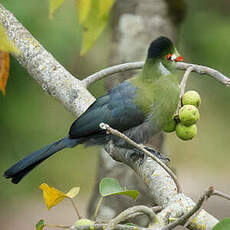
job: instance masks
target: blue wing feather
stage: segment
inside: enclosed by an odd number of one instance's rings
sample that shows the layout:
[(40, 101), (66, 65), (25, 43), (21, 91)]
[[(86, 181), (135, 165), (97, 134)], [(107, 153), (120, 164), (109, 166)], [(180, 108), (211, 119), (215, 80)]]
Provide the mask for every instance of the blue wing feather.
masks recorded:
[(88, 108), (86, 112), (81, 115), (72, 125), (70, 129), (69, 134), (70, 138), (83, 138), (93, 136), (97, 134), (103, 134), (102, 130), (99, 128), (99, 124), (103, 122), (108, 124), (112, 127), (120, 131), (124, 131), (136, 126), (144, 122), (145, 116), (143, 112), (139, 109), (135, 103), (136, 89), (130, 82), (126, 81), (115, 87), (106, 94), (98, 99)]

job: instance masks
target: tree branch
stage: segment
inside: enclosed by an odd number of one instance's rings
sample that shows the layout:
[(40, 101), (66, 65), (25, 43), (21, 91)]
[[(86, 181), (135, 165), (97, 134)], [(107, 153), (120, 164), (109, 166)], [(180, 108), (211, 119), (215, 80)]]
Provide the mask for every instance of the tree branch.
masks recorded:
[[(193, 208), (182, 216), (172, 223), (162, 228), (162, 230), (170, 230), (174, 228), (179, 225), (184, 225), (182, 224), (187, 223), (183, 226), (187, 227), (189, 225), (193, 225), (193, 221), (198, 214), (201, 210), (203, 206), (205, 201), (212, 196), (214, 196), (215, 195), (225, 199), (230, 200), (230, 196), (219, 191), (215, 190), (214, 190), (213, 186), (212, 186), (208, 188), (208, 189), (200, 198)], [(202, 228), (203, 230), (203, 225)]]
[(142, 213), (148, 216), (150, 225), (151, 227), (156, 221), (156, 216), (154, 212), (153, 212), (151, 208), (141, 205), (139, 206), (135, 206), (127, 209), (122, 212), (116, 217), (110, 221), (105, 230), (111, 230), (116, 229), (116, 225), (121, 222), (127, 219), (132, 215), (136, 213)]
[[(138, 216), (142, 216), (145, 214), (142, 212), (135, 212), (135, 213), (128, 215), (126, 219), (130, 219), (134, 218)], [(151, 207), (151, 210), (155, 213), (157, 213), (163, 210), (163, 207), (159, 206), (153, 206), (155, 207)]]
[[(193, 208), (195, 204), (191, 199), (182, 193), (177, 194), (177, 189), (173, 179), (169, 175), (158, 163), (149, 156), (143, 159), (141, 158), (134, 161), (131, 157), (135, 150), (131, 150), (120, 148), (114, 145), (113, 141), (109, 141), (105, 146), (106, 151), (110, 154), (112, 158), (116, 160), (124, 163), (130, 166), (142, 179), (148, 187), (152, 195), (152, 199), (157, 205), (164, 206), (164, 209), (156, 216), (160, 224), (164, 226), (168, 223), (169, 218), (177, 218), (181, 216), (189, 210)], [(205, 211), (203, 210), (199, 214), (196, 219), (196, 223), (195, 224), (187, 226), (191, 229), (199, 229), (200, 224), (204, 222), (208, 223), (202, 228), (205, 230), (209, 230), (219, 221)], [(119, 136), (124, 139), (123, 135), (117, 134), (113, 129), (112, 134)], [(139, 145), (134, 145), (136, 149), (140, 149)], [(142, 148), (141, 150), (146, 153)], [(130, 144), (134, 144), (131, 141)], [(111, 130), (109, 128), (109, 133)]]
[(202, 75), (205, 74), (206, 74), (212, 77), (217, 80), (221, 83), (225, 85), (226, 87), (230, 87), (230, 78), (224, 75), (220, 72), (212, 68), (200, 65), (193, 64), (181, 62), (177, 62), (176, 64), (176, 68), (181, 70), (185, 70), (189, 68), (189, 67), (193, 67), (193, 69), (192, 71)]
[(124, 140), (128, 143), (144, 153), (149, 157), (153, 159), (155, 161), (171, 176), (175, 183), (177, 188), (177, 192), (180, 193), (182, 192), (182, 190), (179, 182), (176, 176), (172, 171), (170, 168), (169, 168), (160, 160), (151, 153), (144, 148), (143, 146), (136, 143), (126, 136), (117, 130), (116, 130), (112, 128), (107, 124), (101, 123), (100, 126), (101, 129), (106, 130), (108, 134), (111, 134), (119, 137)]
[(8, 36), (14, 43), (20, 52), (19, 56), (18, 54), (13, 54), (19, 62), (41, 86), (44, 91), (49, 94), (63, 104), (65, 108), (75, 115), (79, 115), (86, 110), (91, 103), (95, 100), (93, 96), (89, 93), (83, 85), (80, 80), (71, 75), (64, 67), (57, 62), (53, 56), (44, 49), (41, 45), (22, 25), (15, 17), (15, 16), (6, 9), (0, 4), (0, 22), (5, 29)]
[(144, 62), (129, 62), (131, 63), (127, 63), (115, 65), (104, 69), (93, 74), (87, 77), (83, 80), (83, 84), (87, 87), (94, 82), (102, 79), (109, 75), (111, 75), (122, 72), (130, 70), (135, 70), (142, 69), (144, 64)]
[(216, 190), (214, 190), (212, 194), (213, 195), (215, 195), (221, 197), (225, 199), (230, 200), (230, 195), (224, 193)]
[[(131, 70), (135, 70), (142, 69), (144, 64), (144, 62), (129, 62), (131, 63), (126, 63), (113, 66), (102, 70), (89, 76), (83, 80), (85, 86), (89, 87), (88, 86), (98, 80), (102, 79), (108, 75), (110, 75), (121, 72)], [(202, 74), (206, 74), (214, 78), (223, 84), (228, 87), (230, 87), (230, 80), (229, 78), (218, 71), (209, 67), (193, 64), (181, 62), (177, 62), (176, 64), (176, 68), (180, 70), (185, 70), (189, 68), (189, 67), (193, 67), (192, 71), (202, 75)]]
[(91, 75), (86, 78), (82, 80), (83, 85), (86, 87), (87, 87), (91, 84), (98, 80), (102, 79), (107, 76), (122, 72), (131, 70), (140, 69), (143, 67), (143, 62), (134, 62), (132, 63), (128, 63), (112, 66), (104, 69)]
[[(193, 207), (179, 218), (173, 222), (165, 226), (155, 225), (154, 224), (158, 222), (157, 217), (153, 211), (152, 210), (152, 209), (145, 206), (135, 206), (127, 209), (122, 212), (116, 217), (108, 224), (104, 224), (104, 227), (111, 230), (116, 229), (122, 229), (126, 227), (128, 225), (117, 225), (121, 222), (125, 220), (131, 216), (136, 214), (140, 215), (140, 213), (146, 214), (149, 217), (150, 221), (149, 227), (144, 229), (169, 230), (173, 230), (176, 226), (181, 225), (192, 228), (194, 224), (194, 220), (199, 214), (203, 206), (205, 201), (206, 201), (212, 196), (216, 195), (220, 197), (225, 199), (230, 200), (230, 196), (221, 192), (216, 190), (211, 186), (204, 193)], [(202, 229), (206, 229), (206, 223), (205, 221), (201, 227)], [(74, 230), (82, 229), (81, 227), (79, 228), (73, 227)], [(135, 226), (135, 230), (137, 228), (141, 230), (143, 228)], [(102, 224), (95, 224), (96, 228)], [(89, 225), (87, 227), (83, 229), (90, 229)]]
[(174, 228), (179, 225), (183, 225), (191, 216), (199, 211), (203, 204), (205, 200), (206, 200), (212, 195), (213, 191), (213, 187), (210, 187), (200, 198), (199, 200), (190, 211), (185, 214), (172, 223), (167, 225), (168, 226), (163, 227), (162, 230), (170, 230)]
[[(107, 226), (107, 224), (94, 224), (96, 225), (88, 226), (73, 226), (69, 229), (72, 230), (92, 230), (90, 229), (97, 230), (105, 230), (105, 229)], [(146, 228), (135, 226), (131, 226), (127, 225), (117, 224), (115, 229), (118, 230), (146, 230)], [(159, 230), (158, 228), (157, 230)]]

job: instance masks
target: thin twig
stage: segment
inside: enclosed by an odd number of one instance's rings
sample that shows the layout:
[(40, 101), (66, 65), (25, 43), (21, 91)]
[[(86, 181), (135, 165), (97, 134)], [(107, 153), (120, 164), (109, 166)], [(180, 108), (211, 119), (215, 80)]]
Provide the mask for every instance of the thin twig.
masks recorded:
[(78, 210), (76, 205), (73, 199), (71, 198), (69, 198), (74, 208), (77, 215), (78, 219), (81, 219), (81, 217)]
[(225, 199), (230, 200), (230, 196), (222, 192), (215, 190), (213, 190), (213, 187), (208, 188), (211, 190), (212, 188), (213, 192), (212, 192), (209, 197), (206, 198), (200, 208), (190, 217), (184, 226), (185, 227), (187, 227), (192, 221), (190, 220), (194, 220), (201, 210), (202, 210), (205, 203), (210, 196), (213, 196), (215, 195)]
[[(137, 217), (138, 216), (142, 216), (146, 214), (142, 212), (136, 212), (134, 213), (133, 213), (127, 216), (126, 219), (127, 221), (127, 219), (131, 219)], [(161, 206), (153, 206), (155, 207), (151, 207), (151, 210), (155, 213), (159, 212), (163, 210), (163, 207)]]
[(215, 191), (211, 194), (214, 195), (224, 198), (228, 200), (230, 200), (230, 196), (222, 192), (215, 190), (213, 190)]
[(54, 225), (46, 224), (43, 226), (50, 228), (56, 228), (69, 229), (70, 227), (71, 226), (59, 225)]
[(183, 192), (182, 191), (181, 187), (178, 180), (176, 176), (171, 169), (167, 167), (164, 163), (152, 154), (140, 145), (136, 143), (126, 136), (117, 130), (111, 128), (108, 124), (102, 123), (99, 125), (101, 129), (105, 130), (110, 134), (112, 134), (121, 138), (131, 145), (135, 147), (137, 149), (143, 152), (149, 157), (151, 158), (158, 163), (161, 167), (165, 169), (165, 170), (172, 178), (175, 184), (176, 184), (178, 194), (179, 193)]
[(151, 208), (154, 213), (155, 213), (159, 212), (163, 210), (163, 207), (161, 206), (155, 206)]
[(109, 75), (110, 75), (121, 72), (130, 70), (141, 69), (143, 66), (143, 62), (133, 62), (131, 63), (126, 63), (109, 67), (104, 69), (89, 76), (83, 80), (82, 81), (83, 85), (87, 88), (88, 86), (94, 82), (103, 78)]
[(98, 214), (98, 212), (99, 211), (102, 201), (103, 201), (103, 197), (100, 197), (99, 201), (98, 201), (94, 214), (93, 218), (95, 222)]
[(175, 117), (177, 119), (178, 119), (179, 111), (182, 106), (182, 98), (184, 94), (186, 86), (187, 81), (190, 74), (193, 70), (193, 66), (190, 66), (185, 72), (180, 84), (180, 94), (179, 101), (175, 114), (174, 118)]
[(212, 194), (214, 190), (213, 191), (213, 187), (209, 187), (209, 189), (201, 196), (199, 200), (193, 208), (188, 212), (181, 217), (179, 218), (175, 221), (162, 228), (162, 230), (170, 230), (174, 228), (179, 225), (183, 225), (193, 214), (197, 213), (197, 211), (200, 211), (200, 206), (201, 208), (205, 200), (209, 198)]
[(208, 188), (211, 190), (213, 190), (213, 191), (208, 198), (207, 196), (206, 198), (199, 209), (188, 219), (184, 226), (185, 227), (187, 227), (196, 217), (203, 208), (204, 204), (205, 206), (205, 201), (207, 201), (207, 200), (210, 196), (214, 196), (215, 195), (225, 199), (230, 200), (230, 196), (222, 192), (216, 190), (215, 191), (213, 187)]
[(181, 99), (184, 94), (187, 81), (190, 74), (193, 70), (193, 66), (190, 66), (185, 72), (185, 73), (180, 84), (180, 89), (181, 89), (180, 93), (180, 97)]
[(198, 207), (197, 211), (194, 211), (196, 212), (189, 217), (188, 218), (184, 224), (185, 229), (186, 228), (191, 224), (194, 219), (195, 221), (195, 218), (199, 215), (200, 211), (204, 208), (205, 203), (209, 197), (206, 197), (203, 201), (199, 208)]
[[(144, 64), (144, 62), (129, 62), (131, 63), (126, 63), (113, 66), (102, 70), (89, 76), (83, 80), (82, 79), (83, 86), (87, 87), (94, 82), (103, 78), (109, 75), (110, 75), (121, 72), (131, 70), (135, 70), (143, 68)], [(185, 70), (189, 68), (189, 67), (193, 67), (192, 71), (202, 75), (205, 74), (209, 75), (228, 87), (230, 87), (230, 79), (226, 76), (224, 75), (220, 72), (212, 68), (200, 65), (193, 64), (181, 62), (177, 62), (176, 64), (176, 68), (180, 70)]]
[(230, 87), (230, 78), (227, 77), (220, 72), (212, 68), (200, 65), (193, 64), (181, 62), (177, 62), (176, 64), (176, 68), (181, 70), (185, 70), (192, 66), (193, 68), (193, 72), (195, 72), (202, 75), (202, 74), (206, 74), (209, 75), (217, 80), (223, 84), (228, 87)]
[(107, 230), (113, 230), (116, 226), (119, 223), (129, 218), (129, 216), (136, 213), (140, 213), (140, 212), (147, 215), (149, 219), (149, 225), (152, 226), (156, 221), (156, 216), (152, 209), (146, 206), (139, 205), (141, 206), (134, 206), (125, 210), (122, 212), (116, 217), (110, 221), (106, 229)]

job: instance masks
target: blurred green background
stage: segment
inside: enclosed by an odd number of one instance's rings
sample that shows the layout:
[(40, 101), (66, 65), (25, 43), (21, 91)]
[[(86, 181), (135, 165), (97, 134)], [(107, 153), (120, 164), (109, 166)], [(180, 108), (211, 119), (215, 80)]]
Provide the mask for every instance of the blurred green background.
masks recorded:
[[(193, 192), (188, 188), (194, 183), (192, 190), (203, 191), (207, 183), (217, 184), (226, 192), (230, 191), (229, 179), (230, 153), (230, 89), (207, 76), (192, 74), (189, 81), (188, 89), (195, 89), (200, 93), (202, 100), (200, 111), (201, 117), (198, 127), (198, 135), (194, 140), (187, 142), (180, 141), (174, 134), (167, 134), (166, 143), (167, 150), (171, 155), (173, 167), (177, 170), (188, 194)], [(13, 163), (37, 149), (66, 135), (71, 124), (75, 118), (60, 104), (44, 93), (39, 86), (17, 62), (14, 58), (11, 58), (10, 76), (7, 87), (7, 93), (5, 97), (0, 94), (0, 145), (1, 159), (0, 163), (1, 175)], [(44, 0), (38, 1), (30, 1), (26, 0), (14, 1), (1, 0), (2, 4), (15, 14), (22, 23), (55, 58), (75, 76), (82, 78), (108, 65), (110, 37), (111, 39), (110, 27), (96, 43), (94, 48), (84, 57), (79, 56), (81, 38), (73, 1), (66, 1), (62, 8), (57, 12), (53, 20), (48, 20), (48, 1)], [(185, 61), (209, 66), (217, 69), (230, 77), (230, 2), (226, 0), (204, 0), (202, 1), (188, 1), (188, 12), (179, 34), (178, 44), (180, 52), (183, 56)], [(44, 182), (65, 191), (74, 186), (81, 186), (81, 197), (89, 197), (92, 190), (94, 182), (99, 149), (95, 147), (85, 149), (81, 147), (62, 151), (41, 165), (28, 176), (19, 185), (14, 185), (0, 176), (0, 201), (3, 205), (0, 210), (5, 216), (12, 208), (15, 212), (15, 204), (20, 204), (28, 202), (33, 199), (38, 199), (42, 202), (39, 185)], [(99, 96), (104, 92), (104, 85), (102, 80), (91, 86), (92, 95)]]

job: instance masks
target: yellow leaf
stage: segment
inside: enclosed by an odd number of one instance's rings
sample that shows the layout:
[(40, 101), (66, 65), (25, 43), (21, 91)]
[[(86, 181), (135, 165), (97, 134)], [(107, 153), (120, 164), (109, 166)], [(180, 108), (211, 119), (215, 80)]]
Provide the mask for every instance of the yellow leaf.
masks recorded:
[(0, 50), (6, 52), (13, 52), (18, 54), (19, 52), (19, 51), (15, 46), (11, 40), (10, 40), (5, 32), (5, 31), (4, 27), (0, 24)]
[(109, 12), (114, 2), (114, 0), (92, 0), (90, 10), (87, 17), (83, 23), (82, 22), (83, 27), (82, 44), (82, 46), (80, 54), (83, 55), (91, 48), (96, 40), (102, 32), (108, 20), (108, 18)]
[(63, 4), (64, 0), (50, 0), (49, 15), (50, 19), (54, 18), (53, 17), (54, 12)]
[(8, 52), (1, 52), (0, 50), (0, 92), (1, 90), (4, 96), (5, 94), (6, 84), (7, 84), (9, 73), (9, 65), (10, 61)]
[(84, 21), (85, 21), (87, 16), (88, 16), (89, 12), (90, 12), (91, 0), (74, 0), (76, 1), (76, 5), (78, 10), (78, 18), (81, 25)]
[(40, 185), (40, 187), (43, 191), (43, 196), (48, 210), (52, 207), (56, 205), (60, 202), (66, 197), (67, 197), (67, 195), (53, 187), (47, 185), (47, 184), (44, 183)]
[(104, 14), (108, 15), (109, 12), (112, 7), (112, 6), (114, 2), (114, 0), (100, 0), (100, 16), (102, 16), (103, 18)]
[(73, 198), (79, 193), (80, 189), (80, 187), (74, 187), (68, 191), (65, 195), (70, 198), (72, 199)]

